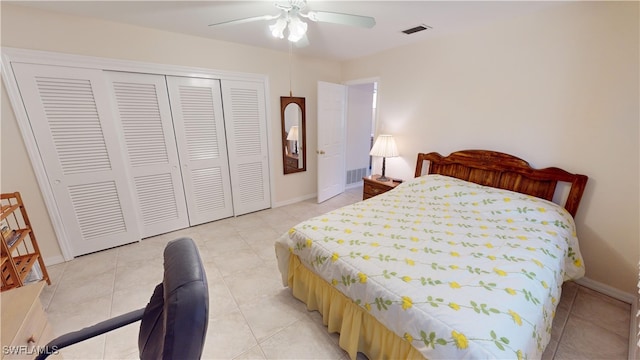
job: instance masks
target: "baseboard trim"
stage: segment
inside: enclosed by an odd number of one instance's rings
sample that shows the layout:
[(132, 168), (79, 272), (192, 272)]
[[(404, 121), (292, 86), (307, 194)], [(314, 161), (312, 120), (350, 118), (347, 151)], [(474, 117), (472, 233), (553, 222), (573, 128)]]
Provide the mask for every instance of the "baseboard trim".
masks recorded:
[(357, 182), (355, 182), (353, 183), (345, 186), (345, 190), (354, 189), (352, 188), (362, 187), (363, 185), (363, 181), (361, 180)]
[(575, 281), (578, 284), (611, 297), (629, 304), (633, 304), (637, 300), (636, 296), (630, 293), (625, 292), (613, 287), (585, 277), (584, 277)]
[(65, 262), (64, 257), (62, 256), (53, 256), (51, 257), (43, 258), (45, 265), (46, 266), (50, 266), (58, 264)]
[(636, 330), (638, 325), (637, 319), (638, 299), (635, 295), (620, 290), (610, 286), (585, 277), (575, 281), (575, 282), (580, 285), (627, 303), (631, 305), (629, 333), (629, 341), (628, 352), (629, 360), (636, 360), (638, 345), (636, 344), (637, 338)]
[(312, 193), (314, 194), (309, 194), (291, 199), (282, 202), (278, 202), (274, 203), (272, 207), (275, 208), (289, 205), (293, 204), (310, 199), (318, 197), (316, 193)]

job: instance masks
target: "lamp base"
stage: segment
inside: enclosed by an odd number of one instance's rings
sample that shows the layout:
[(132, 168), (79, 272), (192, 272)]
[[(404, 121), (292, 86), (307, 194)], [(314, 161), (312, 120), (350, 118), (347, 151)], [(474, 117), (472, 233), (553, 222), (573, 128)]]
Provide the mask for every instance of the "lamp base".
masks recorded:
[(376, 178), (377, 181), (384, 182), (391, 180), (385, 176), (386, 164), (386, 157), (383, 157), (382, 168), (382, 174), (380, 177)]

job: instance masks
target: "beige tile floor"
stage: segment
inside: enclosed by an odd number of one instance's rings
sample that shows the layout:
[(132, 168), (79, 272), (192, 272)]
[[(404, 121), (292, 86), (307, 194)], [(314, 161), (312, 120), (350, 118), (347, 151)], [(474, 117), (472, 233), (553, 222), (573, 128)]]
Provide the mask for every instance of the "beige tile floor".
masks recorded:
[[(48, 268), (53, 284), (45, 288), (41, 297), (56, 335), (76, 330), (94, 323), (145, 306), (156, 284), (162, 280), (162, 252), (167, 241), (182, 236), (192, 236), (199, 247), (208, 276), (210, 295), (210, 319), (203, 359), (347, 359), (346, 353), (338, 347), (336, 334), (328, 334), (317, 312), (309, 312), (281, 284), (274, 253), (274, 240), (295, 224), (305, 219), (360, 200), (362, 188), (354, 188), (322, 204), (311, 200), (206, 224), (147, 239), (140, 242), (80, 257)], [(566, 283), (552, 330), (552, 340), (544, 354), (544, 359), (627, 359), (630, 312), (630, 305), (608, 297), (573, 283)], [(137, 359), (137, 323), (120, 329), (62, 350), (64, 359)]]

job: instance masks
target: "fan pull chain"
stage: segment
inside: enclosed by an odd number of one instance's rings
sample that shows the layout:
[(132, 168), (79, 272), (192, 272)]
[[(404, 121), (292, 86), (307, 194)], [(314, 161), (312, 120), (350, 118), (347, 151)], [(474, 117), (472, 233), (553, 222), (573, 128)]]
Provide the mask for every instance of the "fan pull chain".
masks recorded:
[(290, 93), (290, 97), (292, 97), (292, 44), (293, 43), (289, 42), (289, 81)]

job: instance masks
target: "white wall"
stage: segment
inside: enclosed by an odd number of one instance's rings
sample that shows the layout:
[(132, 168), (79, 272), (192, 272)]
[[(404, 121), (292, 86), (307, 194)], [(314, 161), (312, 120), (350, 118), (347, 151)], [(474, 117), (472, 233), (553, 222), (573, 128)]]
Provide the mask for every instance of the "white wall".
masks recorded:
[(349, 62), (343, 65), (343, 80), (379, 77), (379, 130), (395, 135), (402, 157), (387, 160), (387, 173), (395, 177), (412, 178), (417, 152), (437, 151), (444, 155), (461, 149), (488, 149), (509, 153), (529, 161), (533, 167), (555, 166), (590, 176), (576, 219), (577, 229), (588, 278), (631, 294), (635, 293), (640, 242), (639, 179), (639, 2), (572, 2), (561, 3), (535, 14), (463, 33), (442, 37)]
[[(32, 9), (1, 2), (1, 42), (2, 46), (165, 64), (200, 67), (218, 70), (265, 74), (269, 77), (270, 91), (269, 99), (271, 143), (270, 160), (275, 179), (275, 205), (292, 202), (313, 196), (316, 192), (316, 134), (316, 113), (317, 81), (340, 82), (340, 63), (300, 57), (293, 54), (293, 96), (306, 97), (307, 117), (307, 148), (312, 150), (307, 155), (307, 172), (283, 175), (279, 97), (289, 95), (289, 54), (285, 53), (179, 34)], [(1, 156), (0, 192), (20, 191), (26, 204), (45, 259), (61, 259), (60, 250), (31, 166), (3, 83), (1, 130), (0, 136)]]

